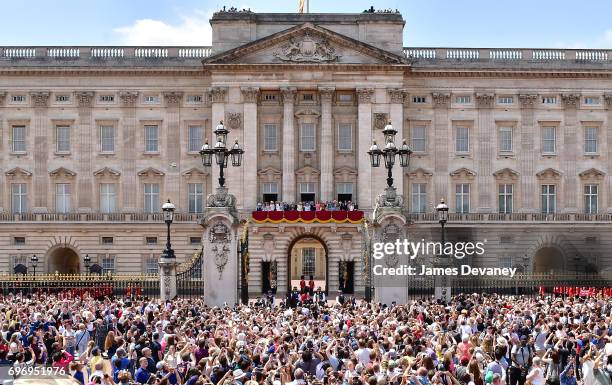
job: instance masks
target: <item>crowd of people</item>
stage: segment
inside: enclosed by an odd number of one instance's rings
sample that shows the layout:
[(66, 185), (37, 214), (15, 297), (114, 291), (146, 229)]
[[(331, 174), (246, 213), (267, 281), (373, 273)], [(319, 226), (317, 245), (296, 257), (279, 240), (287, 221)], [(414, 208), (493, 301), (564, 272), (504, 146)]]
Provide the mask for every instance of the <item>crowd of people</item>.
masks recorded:
[[(0, 297), (0, 363), (21, 369), (45, 365), (60, 368), (83, 384), (296, 385), (577, 385), (609, 385), (612, 371), (612, 301), (603, 298), (509, 297), (494, 295), (459, 295), (449, 303), (432, 300), (414, 300), (406, 304), (386, 305), (356, 300), (298, 301), (282, 301), (272, 304), (259, 301), (234, 307), (210, 308), (199, 299), (178, 299), (166, 302), (141, 298), (95, 300), (91, 297), (27, 296), (18, 294)], [(301, 290), (309, 293), (311, 284)]]
[(293, 203), (281, 202), (282, 201), (258, 202), (257, 204), (256, 211), (354, 211), (359, 209), (357, 203), (350, 201), (341, 201), (334, 200), (326, 202), (320, 201), (309, 201)]

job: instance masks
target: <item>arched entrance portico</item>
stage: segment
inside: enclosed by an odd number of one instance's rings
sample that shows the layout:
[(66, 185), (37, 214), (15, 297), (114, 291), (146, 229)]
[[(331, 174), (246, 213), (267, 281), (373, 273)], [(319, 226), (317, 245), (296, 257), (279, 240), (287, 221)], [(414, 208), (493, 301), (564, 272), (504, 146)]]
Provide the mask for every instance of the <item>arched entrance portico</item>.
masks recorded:
[(328, 250), (326, 243), (318, 236), (311, 234), (305, 234), (298, 237), (291, 242), (288, 248), (287, 263), (288, 278), (287, 283), (287, 292), (291, 291), (295, 287), (300, 288), (300, 281), (303, 275), (307, 285), (312, 275), (315, 283), (314, 290), (316, 290), (320, 287), (326, 294), (329, 289)]
[(49, 251), (47, 255), (47, 272), (51, 274), (57, 272), (60, 274), (80, 274), (80, 258), (77, 252), (73, 249), (69, 247), (58, 247)]
[(533, 272), (537, 274), (548, 273), (559, 273), (563, 272), (565, 265), (563, 252), (559, 248), (552, 246), (548, 246), (540, 248), (535, 254), (533, 261)]

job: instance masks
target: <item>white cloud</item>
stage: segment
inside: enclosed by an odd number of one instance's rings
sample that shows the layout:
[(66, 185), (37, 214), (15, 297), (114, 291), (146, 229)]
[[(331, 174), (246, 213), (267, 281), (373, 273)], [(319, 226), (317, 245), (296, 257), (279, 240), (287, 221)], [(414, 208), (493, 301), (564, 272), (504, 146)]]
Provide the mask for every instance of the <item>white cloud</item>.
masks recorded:
[(161, 20), (145, 19), (137, 20), (131, 25), (114, 29), (114, 32), (118, 34), (122, 45), (148, 46), (159, 45), (193, 46), (211, 45), (212, 39), (212, 32), (209, 21), (214, 11), (205, 12), (203, 11), (194, 11), (188, 16), (182, 16), (182, 20), (180, 24), (176, 25), (169, 24)]

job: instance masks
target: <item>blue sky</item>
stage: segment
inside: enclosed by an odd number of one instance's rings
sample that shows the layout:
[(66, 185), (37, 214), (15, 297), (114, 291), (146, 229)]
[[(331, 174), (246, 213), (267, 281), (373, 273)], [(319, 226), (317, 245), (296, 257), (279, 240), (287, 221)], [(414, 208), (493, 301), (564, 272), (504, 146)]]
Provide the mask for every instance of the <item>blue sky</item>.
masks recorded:
[[(463, 47), (612, 48), (612, 0), (573, 1), (569, 0), (511, 0), (505, 1), (483, 0), (350, 0), (311, 0), (310, 12), (360, 12), (372, 5), (377, 9), (388, 8), (399, 9), (406, 21), (404, 46)], [(209, 45), (211, 36), (208, 20), (214, 11), (225, 5), (251, 9), (260, 12), (296, 12), (298, 0), (238, 0), (234, 3), (217, 0), (210, 1), (182, 0), (22, 0), (18, 1), (0, 0), (1, 13), (0, 34), (0, 45)]]

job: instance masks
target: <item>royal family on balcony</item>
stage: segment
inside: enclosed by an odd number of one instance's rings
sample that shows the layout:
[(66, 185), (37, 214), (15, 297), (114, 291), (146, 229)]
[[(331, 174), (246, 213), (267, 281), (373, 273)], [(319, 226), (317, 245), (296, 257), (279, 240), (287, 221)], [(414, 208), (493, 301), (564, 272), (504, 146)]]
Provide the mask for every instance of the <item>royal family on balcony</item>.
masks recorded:
[(325, 202), (321, 201), (313, 202), (306, 202), (290, 203), (277, 201), (265, 202), (259, 202), (257, 205), (256, 211), (351, 211), (358, 210), (358, 206), (355, 202), (349, 201), (338, 201), (334, 200)]

